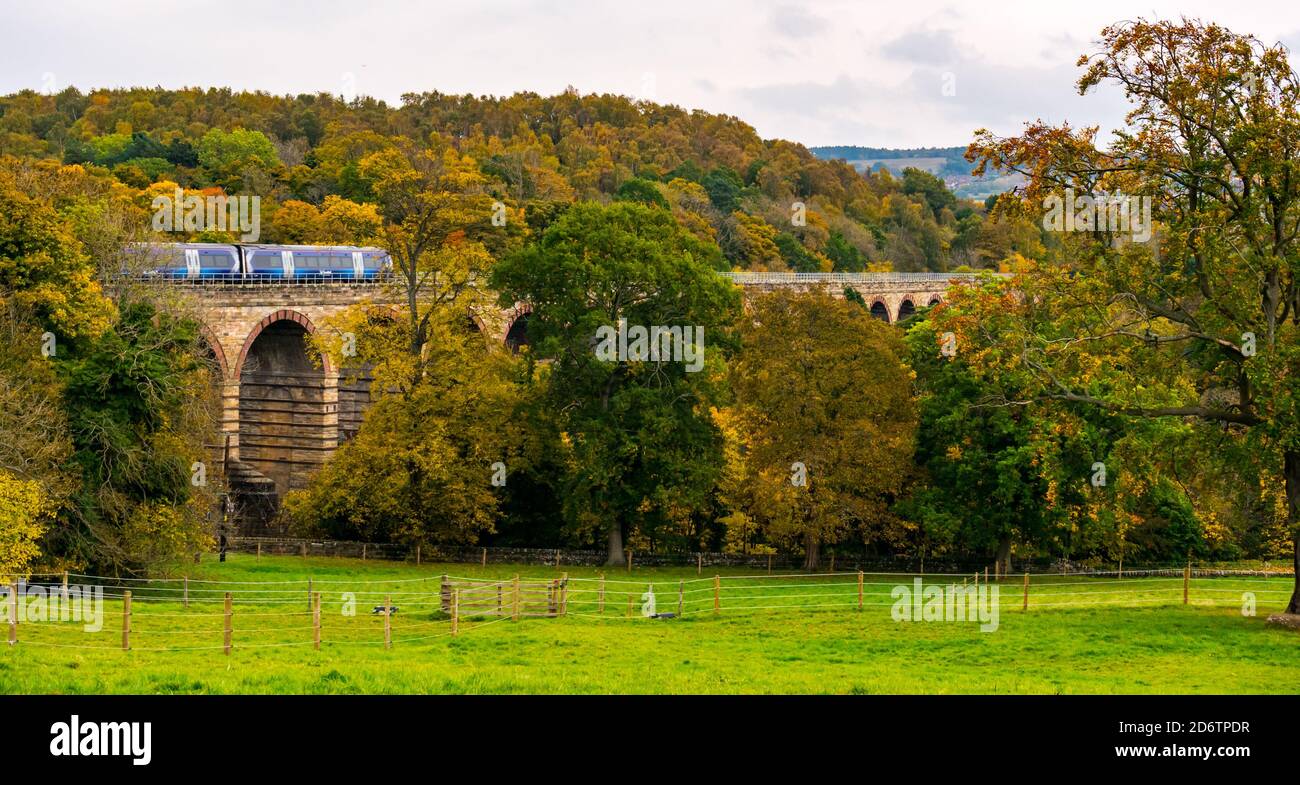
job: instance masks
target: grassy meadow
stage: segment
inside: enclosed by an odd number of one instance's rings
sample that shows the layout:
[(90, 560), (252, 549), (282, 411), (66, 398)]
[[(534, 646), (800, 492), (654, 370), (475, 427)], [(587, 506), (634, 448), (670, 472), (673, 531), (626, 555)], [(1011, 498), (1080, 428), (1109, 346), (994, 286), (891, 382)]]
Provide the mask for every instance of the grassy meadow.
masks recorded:
[[(224, 565), (207, 555), (202, 565), (187, 565), (190, 604), (185, 607), (180, 573), (168, 581), (126, 583), (132, 591), (130, 652), (122, 650), (122, 588), (107, 587), (102, 630), (89, 633), (73, 620), (19, 623), (17, 646), (0, 646), (0, 693), (908, 693), (1300, 693), (1300, 634), (1263, 622), (1287, 600), (1290, 578), (1195, 578), (1184, 606), (1182, 577), (1033, 576), (1027, 613), (1019, 575), (1001, 582), (998, 629), (985, 633), (973, 622), (898, 622), (891, 615), (893, 586), (913, 584), (908, 576), (866, 575), (859, 609), (857, 572), (779, 578), (750, 570), (722, 570), (715, 613), (713, 569), (637, 568), (631, 572), (569, 567), (446, 565), (232, 554)], [(501, 582), (505, 619), (492, 614), (459, 620), (456, 636), (438, 597), (443, 573), (474, 580)], [(548, 580), (569, 575), (564, 617), (509, 619), (513, 576)], [(321, 649), (315, 650), (307, 580), (321, 595)], [(682, 613), (671, 620), (641, 617), (642, 594), (653, 584), (659, 613)], [(224, 594), (233, 592), (232, 652), (223, 653)], [(384, 648), (384, 618), (372, 611), (389, 597), (397, 609), (391, 620), (392, 648)], [(1243, 592), (1256, 594), (1256, 616), (1242, 614)], [(492, 607), (494, 588), (481, 594)]]

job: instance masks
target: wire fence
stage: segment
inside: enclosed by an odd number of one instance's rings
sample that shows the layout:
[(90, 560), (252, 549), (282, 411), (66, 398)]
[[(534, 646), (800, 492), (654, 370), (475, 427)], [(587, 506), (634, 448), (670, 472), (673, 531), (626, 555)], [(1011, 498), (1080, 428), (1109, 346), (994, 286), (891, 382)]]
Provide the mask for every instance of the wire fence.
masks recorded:
[[(570, 548), (485, 545), (415, 545), (290, 537), (240, 535), (228, 537), (227, 552), (261, 556), (331, 557), (381, 561), (403, 561), (415, 564), (465, 564), (555, 567), (605, 567), (609, 556), (608, 550)], [(740, 553), (659, 549), (651, 551), (628, 548), (624, 550), (627, 571), (635, 567), (695, 567), (698, 571), (734, 568), (789, 572), (803, 569), (804, 555), (786, 552)], [(893, 555), (873, 555), (839, 547), (825, 552), (822, 562), (831, 572), (841, 571), (890, 573), (959, 574), (985, 569), (989, 563), (985, 557), (928, 557)], [(1135, 570), (1163, 570), (1172, 575), (1180, 575), (1185, 562), (1147, 562), (1126, 564), (1039, 557), (1015, 559), (1009, 573), (1054, 574), (1127, 574)], [(1261, 574), (1289, 573), (1290, 560), (1285, 569), (1259, 570)], [(1209, 565), (1195, 568), (1209, 575)], [(1224, 574), (1241, 573), (1229, 569)]]
[(1185, 605), (1241, 609), (1255, 614), (1284, 607), (1292, 591), (1291, 576), (1186, 569), (1181, 571), (1155, 570), (1057, 576), (1006, 576), (992, 580), (981, 574), (839, 573), (724, 575), (686, 579), (548, 576), (491, 578), (444, 575), (376, 579), (340, 578), (243, 581), (180, 578), (118, 579), (72, 573), (40, 575), (6, 585), (0, 593), (0, 616), (10, 644), (61, 649), (113, 649), (149, 652), (221, 651), (311, 647), (394, 646), (454, 637), (499, 623), (545, 619), (554, 622), (638, 622), (771, 614), (898, 613), (901, 604), (918, 608), (936, 598), (996, 605), (999, 614), (1121, 607), (1136, 608)]

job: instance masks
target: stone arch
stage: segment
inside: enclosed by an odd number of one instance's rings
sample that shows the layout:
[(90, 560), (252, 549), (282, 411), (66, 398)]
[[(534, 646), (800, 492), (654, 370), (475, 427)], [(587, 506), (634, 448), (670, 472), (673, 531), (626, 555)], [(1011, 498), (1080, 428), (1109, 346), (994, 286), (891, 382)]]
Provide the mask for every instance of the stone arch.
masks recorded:
[(531, 342), (527, 333), (527, 325), (531, 317), (531, 309), (526, 307), (517, 310), (514, 316), (508, 323), (503, 342), (512, 353), (518, 353), (521, 346), (530, 346)]
[(205, 322), (199, 321), (200, 339), (204, 348), (208, 350), (220, 373), (221, 380), (229, 379), (230, 369), (222, 344), (212, 329)]
[(928, 306), (931, 307), (941, 304), (943, 300), (941, 294), (935, 293), (930, 295), (928, 302)]
[(917, 309), (911, 295), (907, 295), (899, 302), (897, 317), (898, 322), (915, 314)]
[(891, 324), (891, 320), (888, 305), (882, 298), (876, 298), (871, 303), (869, 308), (871, 316)]
[[(280, 309), (259, 321), (253, 328), (243, 344), (234, 372), (234, 378), (238, 379), (242, 373), (248, 354), (254, 343), (264, 330), (276, 323), (286, 321), (298, 324), (310, 335), (317, 333), (317, 328), (310, 318), (300, 312), (290, 309)], [(326, 356), (322, 356), (322, 366), (327, 374), (331, 372), (330, 359)]]
[(304, 487), (311, 476), (325, 461), (338, 444), (338, 377), (326, 356), (319, 366), (312, 361), (308, 338), (318, 329), (304, 313), (282, 308), (260, 320), (252, 329), (241, 350), (234, 377), (239, 386), (238, 417), (239, 469), (247, 485), (252, 480), (273, 482), (273, 499), (258, 503), (261, 507), (273, 508), (288, 490)]
[(470, 330), (478, 333), (481, 335), (486, 336), (490, 334), (489, 326), (484, 318), (478, 313), (472, 309), (467, 312), (467, 325)]

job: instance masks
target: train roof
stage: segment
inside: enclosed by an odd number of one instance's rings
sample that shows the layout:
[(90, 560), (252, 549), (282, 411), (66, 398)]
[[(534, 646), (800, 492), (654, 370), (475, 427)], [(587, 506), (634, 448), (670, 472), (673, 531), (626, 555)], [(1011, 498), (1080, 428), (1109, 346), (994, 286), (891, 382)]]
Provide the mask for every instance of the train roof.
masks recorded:
[(232, 249), (239, 247), (255, 250), (325, 251), (365, 251), (387, 253), (386, 249), (372, 246), (324, 245), (255, 244), (241, 243), (154, 242), (140, 242), (130, 244), (136, 247), (172, 248), (201, 249), (205, 248), (222, 249)]
[(386, 249), (370, 246), (323, 245), (299, 245), (257, 244), (237, 243), (239, 247), (255, 250), (279, 250), (302, 251), (345, 251), (349, 252), (360, 251), (366, 251), (387, 253)]

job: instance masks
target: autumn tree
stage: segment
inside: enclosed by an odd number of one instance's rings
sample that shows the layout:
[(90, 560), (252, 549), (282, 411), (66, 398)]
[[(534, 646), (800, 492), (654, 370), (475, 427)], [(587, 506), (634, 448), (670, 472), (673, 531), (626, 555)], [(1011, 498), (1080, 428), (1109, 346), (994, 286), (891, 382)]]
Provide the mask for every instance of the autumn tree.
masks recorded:
[[(458, 152), (446, 139), (434, 136), (429, 147), (390, 148), (373, 153), (361, 160), (359, 169), (376, 194), (383, 223), (376, 233), (378, 243), (390, 252), (393, 263), (393, 285), (403, 307), (401, 316), (406, 344), (404, 379), (395, 382), (408, 392), (425, 382), (432, 357), (429, 351), (437, 323), (454, 308), (463, 323), (471, 312), (489, 302), (481, 284), (496, 255), (515, 246), (522, 233), (522, 216), (488, 194), (487, 182), (473, 159)], [(399, 358), (386, 355), (386, 362), (394, 362)]]
[(910, 472), (917, 417), (911, 395), (911, 373), (904, 363), (906, 352), (897, 330), (876, 320), (857, 306), (821, 292), (796, 293), (784, 290), (755, 298), (741, 323), (742, 346), (731, 371), (739, 431), (745, 440), (745, 463), (754, 500), (748, 513), (762, 524), (770, 540), (796, 543), (804, 548), (806, 570), (818, 569), (822, 546), (840, 541), (857, 529), (863, 541), (898, 542), (901, 531), (888, 508)]
[(0, 291), (9, 292), (17, 306), (30, 308), (37, 320), (60, 338), (83, 338), (102, 332), (113, 318), (113, 307), (100, 286), (96, 261), (48, 196), (44, 198), (26, 183), (20, 187), (19, 177), (25, 175), (15, 161), (9, 158), (0, 169)]
[[(982, 334), (978, 315), (964, 326), (965, 339), (989, 347), (983, 359), (1024, 368), (1037, 380), (1032, 397), (1094, 406), (1136, 417), (1193, 418), (1215, 423), (1279, 454), (1293, 538), (1300, 523), (1300, 296), (1298, 285), (1300, 198), (1300, 86), (1283, 47), (1198, 21), (1154, 22), (1139, 20), (1105, 28), (1098, 51), (1079, 59), (1086, 71), (1077, 84), (1082, 93), (1106, 81), (1119, 85), (1132, 106), (1126, 128), (1117, 129), (1108, 145), (1098, 145), (1097, 130), (1029, 124), (1022, 135), (1004, 140), (982, 130), (966, 153), (981, 172), (990, 165), (1021, 173), (1029, 179), (1016, 202), (1004, 198), (998, 204), (1042, 215), (1052, 198), (1124, 194), (1136, 216), (1148, 199), (1157, 231), (1148, 239), (1140, 226), (1076, 222), (1062, 240), (1062, 264), (1017, 276), (1017, 312), (1045, 311), (1049, 318), (1016, 320), (998, 334)], [(1287, 609), (1300, 614), (1300, 571)], [(1296, 538), (1293, 557), (1300, 569), (1300, 538)]]
[(429, 321), (430, 345), (421, 363), (425, 373), (418, 385), (411, 387), (407, 323), (380, 311), (329, 322), (329, 328), (348, 331), (358, 349), (357, 356), (345, 356), (339, 343), (331, 345), (335, 363), (362, 363), (374, 369), (373, 401), (356, 436), (344, 443), (305, 489), (288, 493), (283, 504), (286, 517), (295, 530), (305, 535), (429, 545), (474, 543), (480, 535), (493, 532), (501, 499), (500, 481), (508, 482), (524, 468), (515, 458), (526, 439), (516, 419), (521, 389), (517, 365), (503, 348), (488, 346), (482, 336), (467, 329), (463, 316), (444, 309), (434, 312)]
[(458, 152), (445, 140), (434, 136), (431, 147), (393, 146), (372, 153), (359, 161), (358, 172), (379, 200), (379, 210), (330, 196), (321, 212), (321, 222), (345, 228), (355, 240), (372, 235), (389, 251), (394, 263), (393, 285), (400, 306), (395, 313), (363, 303), (329, 319), (312, 342), (346, 374), (370, 374), (372, 404), (356, 437), (342, 448), (306, 490), (286, 498), (286, 514), (299, 531), (415, 543), (473, 543), (481, 533), (492, 532), (500, 499), (493, 481), (494, 463), (512, 470), (520, 438), (512, 421), (519, 395), (512, 361), (502, 350), (492, 351), (469, 325), (471, 313), (488, 301), (481, 285), (497, 251), (508, 247), (522, 231), (520, 217), (496, 206), (473, 159)]
[(41, 542), (52, 523), (54, 514), (75, 485), (63, 468), (71, 452), (60, 394), (60, 385), (52, 363), (42, 354), (42, 331), (27, 311), (8, 298), (0, 298), (0, 572), (22, 575), (39, 556)]

